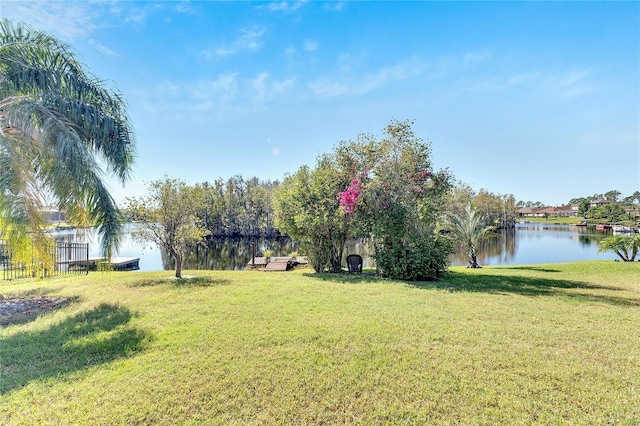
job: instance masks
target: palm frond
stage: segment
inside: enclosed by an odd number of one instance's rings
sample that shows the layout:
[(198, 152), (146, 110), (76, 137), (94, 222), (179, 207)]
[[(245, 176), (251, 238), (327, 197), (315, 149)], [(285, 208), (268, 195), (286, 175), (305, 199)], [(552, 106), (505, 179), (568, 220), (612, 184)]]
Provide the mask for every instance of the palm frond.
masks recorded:
[(118, 247), (122, 217), (104, 182), (105, 173), (112, 173), (124, 182), (129, 179), (135, 155), (135, 142), (122, 95), (105, 88), (103, 83), (85, 72), (69, 47), (48, 34), (36, 30), (24, 24), (15, 24), (7, 20), (0, 20), (0, 165), (2, 172), (0, 179), (0, 207), (4, 229), (15, 232), (25, 226), (37, 230), (42, 208), (38, 191), (43, 188), (54, 197), (59, 206), (75, 223), (83, 225), (95, 224), (102, 239), (103, 252), (109, 255)]

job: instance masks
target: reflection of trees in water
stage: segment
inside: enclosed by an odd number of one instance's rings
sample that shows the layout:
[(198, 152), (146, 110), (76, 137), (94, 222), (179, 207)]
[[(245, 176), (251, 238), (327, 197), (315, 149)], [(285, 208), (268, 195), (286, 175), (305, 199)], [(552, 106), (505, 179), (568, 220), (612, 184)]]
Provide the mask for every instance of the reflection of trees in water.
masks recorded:
[(580, 235), (578, 236), (578, 240), (583, 247), (589, 247), (591, 244), (596, 243), (596, 244), (603, 238), (598, 238), (594, 236), (585, 234), (584, 235)]
[[(515, 256), (517, 249), (516, 232), (516, 228), (506, 228), (498, 231), (499, 237), (489, 239), (482, 241), (478, 250), (477, 260), (480, 265), (489, 263), (489, 259), (499, 259), (499, 261), (494, 263), (508, 263), (512, 261)], [(465, 250), (459, 250), (449, 257), (451, 265), (468, 265), (468, 256)]]
[[(214, 238), (193, 247), (184, 264), (184, 269), (229, 270), (244, 269), (251, 258), (255, 249), (255, 256), (261, 256), (263, 251), (268, 249), (272, 251), (272, 256), (288, 256), (294, 251), (299, 250), (298, 246), (290, 238), (282, 237), (281, 238), (263, 239), (238, 238), (232, 239)], [(504, 229), (500, 231), (500, 237), (483, 241), (479, 250), (478, 261), (481, 265), (496, 264), (508, 264), (513, 262), (518, 248), (517, 238), (535, 238), (543, 236), (542, 231), (546, 234), (554, 232), (568, 237), (567, 233), (572, 232), (570, 238), (578, 242), (580, 246), (585, 247), (596, 245), (609, 234), (597, 234), (593, 229), (574, 229), (578, 227), (518, 226), (518, 231), (527, 231), (525, 235), (516, 236), (516, 229)], [(373, 247), (369, 240), (364, 238), (348, 241), (345, 247), (343, 265), (346, 265), (346, 256), (351, 253), (362, 255), (365, 268), (374, 268)], [(467, 253), (459, 252), (450, 256), (451, 265), (468, 265)], [(165, 251), (161, 251), (162, 263), (164, 268), (168, 270), (173, 269), (173, 263)]]
[[(247, 239), (237, 238), (233, 239), (219, 238), (210, 239), (193, 247), (185, 258), (183, 268), (194, 270), (237, 270), (244, 269), (253, 256), (261, 256), (264, 250), (272, 250), (272, 256), (288, 256), (298, 249), (298, 245), (288, 237), (268, 239)], [(501, 259), (499, 263), (506, 263), (513, 259), (517, 247), (514, 229), (505, 229), (500, 232), (500, 237), (483, 241), (479, 250), (478, 257), (479, 264), (485, 264), (488, 260), (497, 258)], [(373, 246), (369, 239), (362, 238), (347, 241), (345, 246), (343, 264), (346, 265), (346, 256), (350, 254), (358, 254), (362, 256), (365, 268), (375, 268)], [(450, 258), (452, 265), (467, 265), (468, 261), (465, 252), (454, 253)], [(162, 263), (165, 270), (173, 269), (173, 261), (165, 251), (161, 250)]]
[[(193, 247), (185, 258), (183, 268), (194, 270), (237, 270), (244, 269), (251, 260), (255, 250), (255, 257), (262, 256), (264, 250), (271, 250), (273, 256), (288, 256), (293, 252), (298, 250), (298, 244), (286, 237), (268, 239), (249, 239), (237, 238), (233, 239), (219, 238), (210, 239)], [(362, 255), (365, 268), (376, 267), (372, 256), (373, 252), (372, 246), (368, 239), (361, 238), (354, 240), (348, 241), (345, 247), (343, 262), (346, 266), (346, 256), (351, 253)], [(161, 250), (162, 265), (165, 270), (173, 270), (173, 261), (165, 250)]]
[[(285, 237), (265, 239), (233, 238), (213, 238), (202, 242), (192, 247), (185, 258), (183, 268), (194, 270), (235, 270), (244, 269), (253, 256), (261, 256), (264, 250), (271, 250), (273, 256), (288, 256), (297, 249), (297, 244), (289, 238)], [(173, 261), (165, 251), (161, 250), (162, 261), (164, 270), (173, 269)]]

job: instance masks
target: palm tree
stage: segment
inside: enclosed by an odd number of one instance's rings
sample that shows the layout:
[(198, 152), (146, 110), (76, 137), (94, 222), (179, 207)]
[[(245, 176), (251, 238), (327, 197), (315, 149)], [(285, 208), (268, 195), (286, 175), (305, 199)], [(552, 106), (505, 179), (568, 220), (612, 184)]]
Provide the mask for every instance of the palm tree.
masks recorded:
[(123, 222), (118, 208), (107, 187), (105, 180), (111, 174), (124, 184), (129, 178), (134, 159), (134, 139), (122, 96), (103, 87), (102, 82), (85, 72), (68, 46), (47, 34), (20, 23), (13, 23), (5, 19), (0, 22), (0, 188), (0, 237), (13, 245), (33, 241), (37, 249), (47, 238), (43, 230), (42, 200), (52, 200), (73, 224), (80, 226), (96, 226), (100, 237), (103, 254), (109, 258), (119, 242), (119, 231)]
[(457, 245), (466, 250), (468, 257), (470, 268), (478, 268), (482, 267), (477, 263), (477, 253), (478, 247), (481, 241), (488, 238), (496, 237), (499, 235), (492, 232), (496, 228), (493, 226), (487, 226), (481, 216), (476, 210), (472, 208), (471, 204), (467, 204), (464, 211), (459, 215), (454, 216), (451, 220), (447, 229)]
[(636, 256), (640, 250), (640, 235), (634, 235), (631, 236), (613, 235), (600, 241), (598, 252), (605, 252), (610, 251), (614, 252), (624, 261), (634, 261)]

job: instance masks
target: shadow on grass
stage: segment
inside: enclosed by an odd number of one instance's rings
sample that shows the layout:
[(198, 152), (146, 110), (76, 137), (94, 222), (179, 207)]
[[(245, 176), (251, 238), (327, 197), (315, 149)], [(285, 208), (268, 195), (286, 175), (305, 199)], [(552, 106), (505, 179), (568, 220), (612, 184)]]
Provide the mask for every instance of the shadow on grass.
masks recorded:
[(506, 266), (501, 266), (501, 269), (516, 270), (536, 271), (541, 272), (553, 273), (557, 273), (561, 272), (560, 270), (556, 269), (550, 269), (533, 266), (512, 266), (514, 267)]
[(163, 277), (165, 278), (147, 279), (137, 281), (131, 284), (131, 287), (144, 287), (164, 285), (171, 285), (175, 287), (206, 287), (218, 285), (225, 285), (230, 284), (230, 280), (211, 278), (213, 277), (191, 277), (187, 278)]
[(130, 355), (144, 348), (145, 344), (149, 339), (148, 334), (138, 329), (127, 326), (133, 315), (127, 308), (117, 305), (103, 304), (93, 309), (73, 316), (45, 330), (29, 331), (22, 332), (0, 339), (0, 368), (2, 375), (0, 382), (0, 395), (4, 394), (28, 384), (29, 382), (54, 378)]
[[(526, 277), (515, 275), (472, 274), (450, 271), (444, 280), (430, 281), (410, 281), (390, 280), (373, 275), (361, 274), (363, 275), (341, 273), (305, 273), (304, 275), (318, 280), (351, 284), (362, 284), (378, 282), (388, 282), (401, 283), (421, 289), (436, 289), (447, 290), (451, 292), (477, 292), (499, 294), (516, 294), (526, 296), (544, 296), (565, 297), (575, 301), (604, 303), (619, 306), (640, 307), (640, 299), (620, 297), (594, 292), (596, 290), (623, 291), (624, 289), (617, 287), (597, 285), (578, 281), (533, 277)], [(532, 267), (502, 268), (503, 269), (521, 269), (552, 273), (561, 271)], [(575, 291), (581, 289), (586, 292)]]
[[(428, 282), (408, 282), (408, 284), (420, 288), (433, 288), (444, 289), (454, 292), (477, 292), (501, 294), (516, 294), (526, 296), (545, 296), (566, 297), (578, 301), (606, 303), (619, 306), (640, 307), (640, 299), (629, 298), (612, 296), (608, 294), (599, 294), (592, 291), (597, 290), (620, 291), (625, 290), (617, 287), (595, 285), (590, 283), (576, 281), (535, 277), (525, 277), (516, 275), (466, 274), (450, 271), (446, 279), (442, 281)], [(588, 290), (591, 292), (581, 292), (574, 290)], [(557, 272), (552, 270), (544, 272)], [(542, 269), (533, 269), (539, 271)]]

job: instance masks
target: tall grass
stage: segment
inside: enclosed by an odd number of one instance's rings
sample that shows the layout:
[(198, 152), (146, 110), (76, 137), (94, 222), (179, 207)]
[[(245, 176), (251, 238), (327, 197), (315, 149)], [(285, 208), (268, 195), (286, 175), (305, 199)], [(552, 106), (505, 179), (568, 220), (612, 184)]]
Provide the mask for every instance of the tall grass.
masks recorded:
[(477, 271), (454, 267), (446, 280), (432, 283), (388, 281), (369, 276), (317, 275), (308, 270), (282, 273), (207, 271), (187, 271), (198, 278), (181, 280), (167, 279), (171, 272), (137, 273), (113, 272), (49, 280), (0, 283), (0, 293), (7, 295), (48, 294), (70, 298), (64, 307), (0, 329), (0, 424), (569, 424), (640, 424), (640, 263), (582, 262), (563, 264), (485, 268)]

